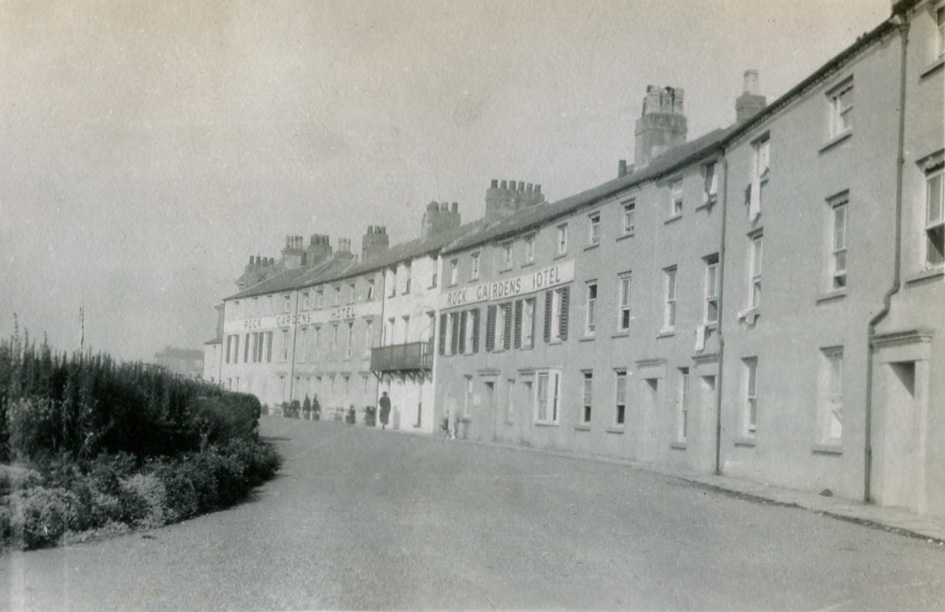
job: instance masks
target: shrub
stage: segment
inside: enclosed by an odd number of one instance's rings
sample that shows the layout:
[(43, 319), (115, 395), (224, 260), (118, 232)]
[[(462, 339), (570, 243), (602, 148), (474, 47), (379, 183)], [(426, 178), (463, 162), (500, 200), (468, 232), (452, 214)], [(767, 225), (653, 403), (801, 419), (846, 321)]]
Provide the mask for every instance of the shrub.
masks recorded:
[(9, 496), (8, 502), (13, 514), (9, 520), (11, 537), (20, 541), (13, 541), (12, 545), (30, 548), (35, 548), (54, 544), (67, 531), (81, 528), (79, 502), (74, 493), (60, 488), (48, 488), (40, 486), (24, 491), (16, 491)]

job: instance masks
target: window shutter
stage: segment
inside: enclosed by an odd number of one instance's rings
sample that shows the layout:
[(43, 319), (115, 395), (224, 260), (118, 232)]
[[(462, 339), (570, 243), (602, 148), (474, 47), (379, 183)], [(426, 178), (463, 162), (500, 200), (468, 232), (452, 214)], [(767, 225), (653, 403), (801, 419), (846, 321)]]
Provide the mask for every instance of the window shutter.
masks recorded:
[(451, 354), (455, 354), (457, 353), (459, 338), (460, 317), (455, 313), (451, 316), (452, 322)]
[(472, 322), (473, 327), (472, 334), (472, 353), (478, 353), (479, 347), (480, 318), (480, 308), (477, 308), (472, 311)]
[(522, 324), (523, 304), (522, 300), (515, 301), (514, 339), (514, 347), (517, 349), (521, 347)]
[(551, 336), (552, 308), (553, 290), (548, 290), (545, 294), (544, 323), (544, 340), (546, 343), (550, 342)]
[(496, 323), (496, 305), (489, 305), (487, 311), (487, 316), (485, 346), (486, 351), (490, 352), (494, 350), (495, 327)]
[(439, 340), (438, 355), (445, 355), (445, 346), (447, 325), (446, 323), (447, 315), (442, 313), (440, 317), (439, 332)]
[(561, 289), (561, 314), (559, 335), (562, 341), (567, 341), (568, 324), (569, 302), (569, 287), (565, 287)]
[(464, 310), (460, 313), (459, 336), (458, 352), (461, 354), (465, 354), (466, 350), (466, 333), (468, 321), (468, 312)]
[(512, 303), (508, 303), (505, 307), (506, 311), (504, 331), (503, 336), (503, 348), (506, 350), (510, 349), (511, 345), (511, 336), (513, 319), (512, 314)]

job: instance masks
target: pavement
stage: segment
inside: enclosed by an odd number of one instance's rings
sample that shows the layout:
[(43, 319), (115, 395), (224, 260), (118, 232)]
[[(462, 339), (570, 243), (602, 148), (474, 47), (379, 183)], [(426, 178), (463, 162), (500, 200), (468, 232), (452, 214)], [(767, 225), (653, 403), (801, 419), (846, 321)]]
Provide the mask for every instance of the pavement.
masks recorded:
[[(799, 508), (830, 517), (911, 537), (922, 539), (945, 546), (945, 517), (923, 516), (902, 508), (884, 507), (834, 495), (823, 495), (814, 492), (791, 489), (723, 475), (707, 474), (669, 466), (577, 452), (539, 449), (495, 442), (461, 440), (461, 442), (556, 456), (613, 465), (618, 465), (677, 479), (716, 491), (742, 498)], [(424, 435), (406, 430), (390, 430), (409, 435)]]

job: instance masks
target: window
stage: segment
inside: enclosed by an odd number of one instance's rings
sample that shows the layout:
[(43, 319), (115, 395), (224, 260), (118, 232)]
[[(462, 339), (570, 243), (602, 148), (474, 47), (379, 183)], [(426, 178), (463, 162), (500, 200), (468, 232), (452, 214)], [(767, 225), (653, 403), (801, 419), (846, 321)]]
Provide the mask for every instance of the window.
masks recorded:
[(544, 338), (546, 342), (552, 342), (565, 341), (567, 338), (569, 299), (569, 287), (563, 287), (547, 291), (545, 295), (545, 315)]
[(501, 245), (498, 252), (499, 260), (498, 264), (500, 270), (509, 270), (512, 266), (512, 242), (508, 242)]
[(312, 361), (316, 363), (319, 359), (319, 347), (320, 327), (313, 327), (312, 350)]
[(454, 259), (450, 261), (450, 278), (449, 282), (450, 286), (456, 285), (458, 281), (458, 259)]
[(374, 279), (370, 279), (367, 281), (366, 296), (366, 300), (370, 301), (374, 300), (375, 296), (375, 283)]
[(289, 335), (288, 330), (284, 329), (281, 332), (281, 345), (282, 349), (281, 354), (280, 361), (284, 362), (288, 360), (289, 339)]
[(705, 300), (704, 323), (709, 325), (718, 323), (719, 297), (719, 258), (718, 254), (709, 255), (705, 260), (706, 264), (705, 275)]
[(717, 167), (716, 162), (711, 162), (705, 165), (704, 170), (705, 179), (704, 183), (703, 204), (712, 205), (717, 201), (718, 195), (718, 176), (716, 171)]
[(630, 272), (624, 272), (619, 277), (619, 295), (618, 328), (620, 332), (628, 331), (630, 327), (631, 315), (631, 286), (632, 276)]
[[(302, 295), (302, 310), (308, 310), (309, 308), (309, 293), (305, 291)], [(255, 299), (254, 302), (255, 304)]]
[(828, 201), (830, 206), (831, 224), (830, 252), (828, 266), (831, 288), (835, 290), (846, 288), (846, 251), (847, 206), (848, 198), (845, 193)]
[(676, 179), (670, 183), (670, 218), (674, 218), (682, 215), (683, 209), (683, 186), (682, 179)]
[(233, 311), (231, 315), (236, 316), (240, 314), (240, 304), (239, 300), (237, 300), (233, 302), (232, 303)]
[(373, 345), (373, 321), (367, 319), (365, 326), (365, 355), (369, 356)]
[(307, 338), (308, 334), (308, 328), (301, 328), (299, 335), (299, 341), (297, 349), (298, 359), (299, 362), (304, 362), (306, 359)]
[(337, 355), (338, 339), (338, 325), (333, 323), (332, 328), (332, 332), (330, 350), (330, 358), (334, 359)]
[(468, 354), (473, 354), (478, 352), (480, 317), (480, 309), (469, 310), (466, 323), (465, 334), (464, 352)]
[(535, 298), (518, 301), (517, 307), (521, 313), (519, 329), (517, 336), (520, 347), (531, 348), (534, 344), (534, 322), (535, 306), (536, 302)]
[(480, 276), (480, 255), (478, 252), (471, 255), (471, 267), (470, 280), (477, 280)]
[(676, 320), (676, 282), (677, 268), (673, 266), (663, 270), (664, 282), (664, 293), (665, 297), (663, 331), (670, 331), (674, 329)]
[(349, 322), (347, 325), (345, 345), (346, 345), (346, 351), (345, 355), (346, 359), (350, 359), (352, 354), (353, 344), (353, 322)]
[(333, 289), (333, 305), (338, 307), (341, 303), (341, 289), (340, 285), (336, 285)]
[(494, 347), (498, 350), (508, 350), (511, 348), (512, 316), (512, 303), (507, 303), (498, 306), (497, 315), (497, 319), (494, 332)]
[(286, 313), (290, 312), (290, 305), (291, 307), (290, 301), (291, 299), (290, 294), (284, 294), (283, 297), (283, 312)]
[(689, 382), (690, 381), (689, 368), (678, 368), (678, 385), (676, 403), (676, 442), (681, 443), (685, 443), (687, 438)]
[(582, 422), (586, 424), (591, 422), (593, 399), (592, 395), (593, 389), (593, 376), (592, 372), (584, 372), (584, 390), (583, 394), (584, 402), (584, 406), (582, 418)]
[(525, 237), (525, 263), (530, 264), (534, 262), (535, 256), (535, 234), (531, 234)]
[(596, 245), (600, 243), (601, 232), (600, 223), (600, 212), (596, 212), (588, 216), (589, 222), (589, 235), (588, 239), (589, 245)]
[(273, 332), (267, 332), (266, 347), (266, 361), (271, 363), (272, 359)]
[(822, 349), (822, 360), (820, 388), (821, 429), (821, 442), (838, 444), (842, 437), (842, 418), (843, 398), (842, 389), (843, 347), (832, 347)]
[(635, 200), (629, 200), (623, 204), (623, 235), (633, 235), (635, 228)]
[(756, 432), (758, 406), (757, 401), (756, 379), (757, 375), (757, 358), (748, 358), (743, 360), (744, 370), (744, 435), (753, 436)]
[(535, 422), (543, 424), (556, 424), (558, 420), (558, 412), (560, 377), (560, 371), (554, 370), (536, 372), (535, 407)]
[(750, 268), (749, 307), (752, 309), (758, 308), (760, 304), (761, 290), (762, 266), (762, 256), (763, 250), (762, 241), (763, 235), (759, 233), (751, 237), (750, 248), (750, 254), (749, 258)]
[(557, 255), (565, 255), (568, 250), (568, 228), (567, 224), (562, 224), (557, 227)]
[(616, 407), (615, 424), (621, 426), (625, 424), (626, 406), (626, 395), (627, 375), (625, 370), (618, 370), (616, 373), (616, 382), (615, 401)]
[(397, 288), (397, 277), (396, 268), (392, 268), (388, 270), (387, 274), (388, 296), (392, 297), (396, 296)]
[(348, 284), (348, 303), (355, 303), (357, 298), (356, 287), (356, 283), (353, 282)]
[(940, 7), (935, 10), (936, 30), (934, 41), (934, 54), (933, 59), (941, 57), (945, 51), (945, 7)]
[(593, 281), (587, 284), (586, 326), (585, 335), (594, 335), (596, 328), (596, 307), (598, 286), (596, 281)]
[(853, 81), (851, 77), (827, 93), (829, 105), (829, 138), (835, 138), (844, 134), (851, 130), (853, 125)]
[(943, 207), (945, 207), (945, 195), (942, 164), (938, 164), (937, 168), (926, 175), (926, 200), (925, 223), (925, 262), (928, 267), (934, 267), (941, 266), (945, 260), (945, 215), (943, 215)]
[(324, 288), (319, 288), (316, 292), (316, 308), (320, 309), (324, 307)]
[(763, 190), (768, 180), (770, 165), (770, 136), (766, 134), (752, 143), (752, 160), (753, 164), (752, 175), (752, 180), (749, 186), (748, 192), (749, 220), (753, 223), (761, 213)]
[(405, 295), (410, 293), (411, 289), (412, 274), (411, 273), (411, 264), (404, 265), (404, 290), (403, 292)]

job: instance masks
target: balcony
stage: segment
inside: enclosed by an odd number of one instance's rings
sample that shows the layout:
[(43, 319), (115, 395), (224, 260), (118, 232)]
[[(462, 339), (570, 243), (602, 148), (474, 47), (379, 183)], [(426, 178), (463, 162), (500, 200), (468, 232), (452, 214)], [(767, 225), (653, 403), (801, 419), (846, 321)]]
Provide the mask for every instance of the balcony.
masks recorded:
[(432, 371), (433, 351), (433, 342), (417, 342), (387, 346), (371, 349), (371, 370), (376, 373), (389, 373), (394, 372), (406, 374), (414, 374)]

